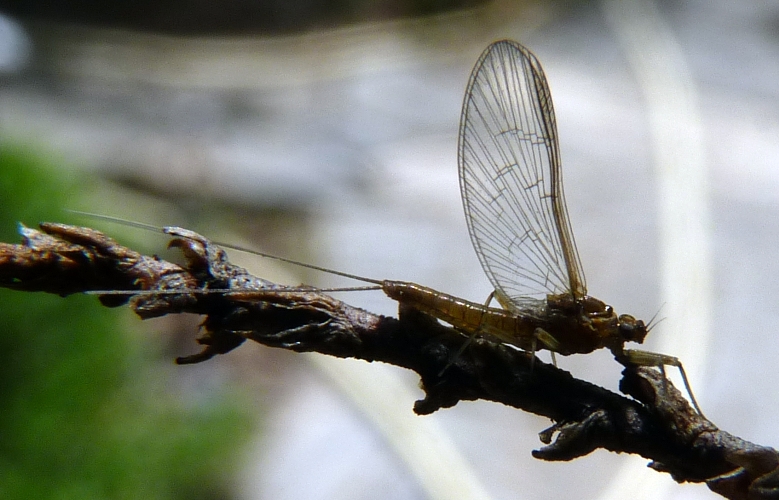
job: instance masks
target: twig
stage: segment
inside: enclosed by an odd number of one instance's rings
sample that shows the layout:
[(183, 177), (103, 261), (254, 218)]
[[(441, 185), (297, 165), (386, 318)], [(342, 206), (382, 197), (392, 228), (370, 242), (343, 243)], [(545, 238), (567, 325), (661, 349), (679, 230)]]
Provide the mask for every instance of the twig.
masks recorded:
[[(402, 306), (398, 319), (375, 315), (313, 290), (288, 289), (253, 276), (228, 261), (224, 251), (193, 231), (177, 228), (166, 229), (173, 238), (169, 246), (181, 248), (187, 260), (185, 268), (123, 247), (97, 230), (47, 222), (38, 230), (22, 227), (23, 243), (19, 245), (0, 243), (0, 286), (25, 291), (41, 291), (63, 295), (99, 291), (116, 291), (98, 295), (105, 306), (128, 304), (143, 318), (186, 312), (204, 315), (203, 334), (198, 340), (204, 347), (199, 353), (176, 360), (180, 363), (197, 363), (232, 350), (247, 339), (274, 347), (385, 362), (411, 369), (420, 375), (426, 396), (414, 405), (415, 413), (428, 414), (463, 400), (487, 399), (550, 418), (555, 424), (539, 434), (546, 446), (532, 453), (538, 459), (561, 461), (583, 456), (598, 448), (641, 455), (651, 460), (650, 467), (669, 474), (678, 482), (706, 482), (711, 490), (729, 499), (779, 498), (779, 453), (772, 448), (755, 445), (728, 434), (694, 411), (683, 397), (656, 369), (625, 368), (619, 389), (636, 399), (627, 398), (576, 378), (517, 349), (485, 339), (477, 339), (448, 367), (464, 340), (462, 335), (412, 308)], [(138, 290), (138, 295), (125, 294), (130, 290)]]

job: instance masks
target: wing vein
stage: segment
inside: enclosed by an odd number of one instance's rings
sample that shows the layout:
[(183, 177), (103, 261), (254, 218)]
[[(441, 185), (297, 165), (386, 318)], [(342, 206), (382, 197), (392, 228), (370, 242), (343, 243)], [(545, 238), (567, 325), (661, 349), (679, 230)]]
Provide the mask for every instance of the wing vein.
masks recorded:
[(504, 40), (491, 44), (479, 59), (471, 75), (466, 92), (460, 126), (459, 147), (459, 170), (464, 208), (472, 241), (483, 268), (498, 294), (516, 307), (545, 300), (547, 294), (572, 293), (576, 298), (586, 294), (586, 286), (569, 221), (562, 186), (555, 116), (545, 76), (535, 56), (518, 43)]

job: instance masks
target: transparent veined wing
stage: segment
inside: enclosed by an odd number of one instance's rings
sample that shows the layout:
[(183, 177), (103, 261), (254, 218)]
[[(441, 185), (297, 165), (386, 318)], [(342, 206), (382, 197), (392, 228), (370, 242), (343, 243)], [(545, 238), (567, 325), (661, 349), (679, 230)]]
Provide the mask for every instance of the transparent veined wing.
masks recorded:
[(467, 86), (460, 123), (458, 156), (461, 192), (472, 243), (484, 269), (504, 306), (523, 308), (546, 298), (547, 294), (571, 293), (576, 298), (586, 295), (586, 284), (570, 226), (563, 190), (555, 115), (546, 79), (539, 62), (531, 52), (516, 42), (504, 40), (491, 44), (477, 61)]

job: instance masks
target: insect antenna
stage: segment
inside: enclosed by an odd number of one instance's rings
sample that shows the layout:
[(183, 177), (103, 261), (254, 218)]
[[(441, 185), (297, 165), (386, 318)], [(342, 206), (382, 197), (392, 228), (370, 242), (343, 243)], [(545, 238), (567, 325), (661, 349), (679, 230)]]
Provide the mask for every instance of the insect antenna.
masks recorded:
[(646, 324), (646, 329), (648, 333), (660, 323), (666, 319), (668, 318), (664, 317), (663, 317), (656, 321), (655, 320), (659, 314), (662, 308), (665, 304), (662, 304), (660, 308), (658, 310)]

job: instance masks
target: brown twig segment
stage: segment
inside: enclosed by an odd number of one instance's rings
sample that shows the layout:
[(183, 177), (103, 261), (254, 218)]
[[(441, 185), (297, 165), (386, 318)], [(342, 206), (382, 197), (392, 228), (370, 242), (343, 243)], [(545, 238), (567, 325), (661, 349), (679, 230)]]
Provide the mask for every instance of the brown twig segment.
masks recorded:
[(180, 266), (127, 249), (97, 230), (60, 224), (43, 223), (40, 231), (22, 227), (23, 243), (18, 245), (0, 243), (0, 286), (25, 291), (41, 291), (63, 295), (99, 291), (114, 291), (99, 296), (102, 303), (113, 307), (127, 302), (142, 319), (183, 312), (204, 314), (203, 333), (198, 340), (204, 347), (200, 353), (176, 360), (180, 363), (196, 363), (229, 351), (248, 339), (273, 347), (385, 362), (411, 369), (420, 374), (425, 397), (414, 405), (415, 412), (425, 415), (463, 400), (487, 399), (550, 418), (555, 424), (539, 435), (546, 445), (532, 455), (545, 460), (569, 460), (585, 455), (598, 448), (641, 455), (651, 461), (651, 468), (670, 474), (676, 481), (706, 482), (711, 490), (729, 499), (779, 498), (779, 452), (749, 443), (722, 431), (693, 410), (681, 395), (655, 368), (626, 368), (620, 389), (636, 399), (627, 398), (576, 378), (511, 346), (478, 337), (450, 366), (451, 361), (466, 339), (458, 332), (407, 306), (401, 307), (398, 319), (371, 314), (314, 290), (286, 288), (255, 277), (242, 268), (231, 264), (223, 250), (198, 234), (181, 228), (166, 229), (173, 238), (169, 245), (183, 250), (187, 265)]

